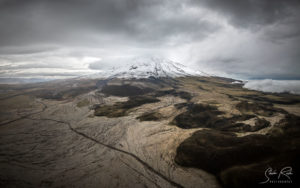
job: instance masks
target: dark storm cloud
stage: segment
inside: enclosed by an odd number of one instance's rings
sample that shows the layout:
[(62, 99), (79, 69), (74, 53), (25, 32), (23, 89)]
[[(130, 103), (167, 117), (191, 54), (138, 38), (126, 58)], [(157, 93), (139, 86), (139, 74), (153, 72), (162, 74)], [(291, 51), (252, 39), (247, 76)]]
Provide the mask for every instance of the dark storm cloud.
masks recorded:
[(262, 48), (260, 53), (256, 53), (256, 58), (245, 57), (243, 53), (237, 50), (237, 52), (242, 54), (232, 57), (217, 57), (206, 61), (206, 63), (216, 71), (224, 72), (228, 75), (246, 79), (262, 79), (271, 78), (277, 80), (299, 80), (300, 78), (299, 72), (300, 66), (299, 60), (300, 56), (296, 51), (299, 50), (296, 48), (293, 53), (292, 50), (280, 50), (286, 54), (279, 54), (268, 56), (269, 51)]
[(88, 1), (76, 0), (72, 1), (68, 0), (64, 0), (60, 1), (56, 0), (28, 0), (24, 1), (20, 0), (6, 1), (2, 1), (0, 10), (1, 28), (0, 34), (1, 38), (1, 45), (13, 45), (42, 43), (71, 43), (82, 42), (89, 39), (86, 35), (98, 30), (102, 32), (107, 32), (111, 30), (117, 30), (125, 27), (124, 23), (127, 17), (130, 17), (130, 13), (134, 14), (137, 8), (131, 6), (124, 1), (115, 4), (116, 1), (98, 1), (86, 0)]
[[(300, 55), (299, 51), (300, 47), (300, 1), (298, 0), (219, 0), (191, 0), (190, 2), (196, 6), (208, 8), (226, 19), (230, 25), (239, 30), (236, 37), (233, 35), (231, 41), (239, 44), (235, 46), (228, 41), (227, 47), (221, 48), (215, 47), (215, 53), (206, 60), (206, 64), (213, 69), (225, 72), (229, 75), (237, 75), (246, 78), (252, 78), (295, 79), (299, 79), (300, 62), (299, 64)], [(219, 50), (224, 50), (220, 57)], [(251, 34), (243, 36), (246, 32)]]
[[(175, 7), (171, 1), (146, 0), (102, 0), (100, 1), (90, 0), (9, 0), (2, 0), (0, 6), (0, 44), (2, 47), (13, 46), (27, 46), (45, 44), (52, 45), (58, 45), (99, 46), (99, 44), (108, 46), (111, 45), (134, 45), (138, 46), (157, 45), (164, 45), (169, 42), (174, 42), (174, 37), (179, 42), (187, 42), (197, 38), (198, 40), (213, 32), (219, 28), (217, 24), (202, 19), (198, 17), (178, 17), (183, 11), (179, 3)], [(172, 12), (170, 17), (165, 15)]]
[(205, 6), (214, 10), (215, 11), (225, 15), (229, 17), (231, 22), (237, 26), (248, 27), (248, 26), (269, 24), (273, 23), (290, 16), (296, 16), (294, 11), (297, 11), (300, 5), (300, 0), (225, 0), (227, 1), (221, 0), (192, 0), (192, 2)]
[[(295, 0), (0, 0), (0, 62), (1, 70), (10, 71), (23, 70), (26, 76), (37, 74), (25, 71), (33, 68), (46, 70), (47, 69), (77, 70), (79, 68), (85, 68), (92, 71), (100, 69), (111, 64), (119, 65), (122, 61), (115, 61), (115, 57), (131, 56), (160, 55), (179, 61), (184, 64), (192, 63), (202, 67), (225, 72), (229, 75), (242, 75), (249, 78), (300, 78), (299, 63), (300, 55), (299, 51), (300, 37), (300, 0)], [(94, 59), (83, 62), (84, 57), (94, 58)], [(48, 76), (45, 72), (40, 74)], [(77, 73), (67, 73), (72, 75)]]
[[(102, 0), (98, 1), (94, 0), (0, 0), (0, 47), (6, 47), (5, 51), (0, 49), (0, 53), (18, 53), (21, 51), (6, 46), (27, 46), (29, 52), (38, 50), (31, 46), (38, 45), (42, 45), (97, 46), (101, 44), (109, 46), (112, 42), (121, 45), (133, 45), (138, 46), (159, 45), (163, 45), (176, 42), (189, 42), (195, 40), (200, 40), (212, 33), (218, 31), (221, 27), (218, 23), (203, 19), (199, 16), (194, 16), (186, 15), (180, 16), (180, 14), (187, 12), (184, 7), (202, 6), (206, 7), (219, 14), (228, 18), (232, 24), (238, 27), (248, 27), (261, 26), (277, 22), (287, 17), (300, 17), (296, 13), (299, 6), (299, 0), (278, 0), (274, 1), (256, 0), (186, 0), (181, 1), (153, 0)], [(281, 31), (269, 31), (269, 36), (276, 38), (292, 37), (299, 36), (300, 30), (296, 20), (291, 19)]]

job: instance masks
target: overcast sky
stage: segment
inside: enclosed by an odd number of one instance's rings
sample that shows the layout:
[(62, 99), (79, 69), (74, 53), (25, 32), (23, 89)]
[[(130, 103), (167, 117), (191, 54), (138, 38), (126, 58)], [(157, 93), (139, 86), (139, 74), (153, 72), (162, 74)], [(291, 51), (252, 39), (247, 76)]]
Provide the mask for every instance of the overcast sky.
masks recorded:
[(0, 0), (0, 77), (31, 77), (60, 78), (92, 73), (96, 71), (102, 70), (111, 65), (118, 65), (126, 59), (138, 56), (160, 56), (209, 73), (236, 78), (253, 79), (300, 79), (300, 0), (153, 0)]

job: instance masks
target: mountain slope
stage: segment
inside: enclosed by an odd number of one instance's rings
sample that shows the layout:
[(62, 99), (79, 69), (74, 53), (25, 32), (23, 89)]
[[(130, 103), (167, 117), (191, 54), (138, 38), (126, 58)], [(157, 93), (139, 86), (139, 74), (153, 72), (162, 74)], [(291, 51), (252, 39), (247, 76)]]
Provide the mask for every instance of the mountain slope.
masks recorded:
[(118, 67), (113, 67), (112, 69), (88, 76), (90, 78), (146, 78), (153, 77), (157, 78), (162, 77), (173, 77), (196, 76), (209, 76), (208, 74), (198, 71), (193, 70), (179, 63), (174, 62), (166, 59), (151, 57), (153, 58), (141, 58), (135, 59), (128, 63), (126, 63), (122, 66)]

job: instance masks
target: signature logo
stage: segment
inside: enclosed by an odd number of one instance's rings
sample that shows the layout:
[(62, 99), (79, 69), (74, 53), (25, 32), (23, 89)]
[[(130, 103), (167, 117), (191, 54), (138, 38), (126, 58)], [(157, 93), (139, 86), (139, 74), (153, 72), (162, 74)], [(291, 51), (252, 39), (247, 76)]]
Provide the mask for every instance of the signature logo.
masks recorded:
[(264, 181), (259, 184), (274, 183), (292, 183), (292, 181), (291, 177), (293, 174), (293, 172), (292, 167), (288, 167), (290, 166), (282, 168), (280, 171), (277, 171), (277, 169), (272, 169), (270, 166), (265, 172), (265, 177), (266, 177), (265, 181)]

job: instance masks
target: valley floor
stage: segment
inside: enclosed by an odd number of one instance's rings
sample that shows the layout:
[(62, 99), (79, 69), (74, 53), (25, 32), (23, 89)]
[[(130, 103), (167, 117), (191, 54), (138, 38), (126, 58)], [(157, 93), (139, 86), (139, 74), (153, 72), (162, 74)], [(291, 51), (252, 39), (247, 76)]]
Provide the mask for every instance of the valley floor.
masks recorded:
[[(201, 170), (180, 167), (174, 163), (174, 159), (177, 146), (195, 130), (183, 130), (174, 126), (168, 125), (168, 121), (156, 122), (141, 122), (136, 119), (137, 115), (150, 109), (167, 107), (183, 100), (179, 98), (169, 97), (158, 105), (147, 105), (126, 117), (112, 118), (93, 116), (93, 112), (86, 107), (78, 108), (75, 102), (62, 102), (38, 99), (34, 99), (32, 110), (19, 111), (14, 119), (8, 119), (0, 126), (0, 183), (1, 187), (129, 187), (202, 187), (219, 187), (215, 177)], [(98, 97), (99, 103), (103, 102), (110, 103), (119, 99), (113, 97), (104, 101)]]
[[(253, 164), (262, 164), (266, 161), (273, 160), (273, 155), (266, 153), (256, 154), (263, 147), (276, 154), (284, 151), (270, 145), (286, 138), (287, 150), (288, 162), (298, 165), (294, 158), (299, 150), (299, 130), (298, 126), (300, 111), (300, 97), (288, 94), (276, 95), (247, 90), (238, 85), (231, 84), (231, 80), (216, 78), (199, 78), (180, 78), (176, 80), (134, 81), (114, 80), (107, 82), (95, 80), (56, 82), (46, 84), (21, 86), (1, 86), (0, 99), (0, 187), (134, 187), (156, 187), (160, 188), (171, 187), (202, 187), (207, 188), (232, 187), (232, 182), (242, 183), (243, 179), (235, 179), (240, 172), (235, 169), (252, 170)], [(253, 153), (253, 159), (247, 159), (247, 152)], [(274, 158), (275, 162), (282, 159)], [(259, 178), (256, 183), (264, 180)], [(263, 177), (264, 172), (259, 171)], [(258, 143), (255, 139), (262, 140)]]

